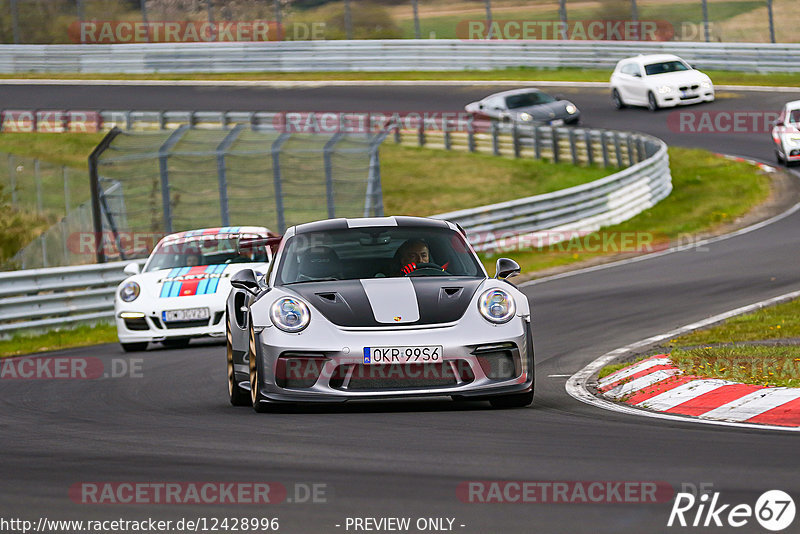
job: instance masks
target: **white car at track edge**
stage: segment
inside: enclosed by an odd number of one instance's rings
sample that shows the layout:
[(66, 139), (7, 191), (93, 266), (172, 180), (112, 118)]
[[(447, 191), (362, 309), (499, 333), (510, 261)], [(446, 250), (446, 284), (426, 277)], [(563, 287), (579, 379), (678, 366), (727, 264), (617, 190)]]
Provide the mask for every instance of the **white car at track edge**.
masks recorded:
[(124, 270), (131, 275), (118, 286), (115, 297), (115, 320), (120, 344), (125, 351), (145, 350), (149, 342), (158, 342), (167, 347), (186, 346), (193, 337), (221, 337), (225, 335), (225, 302), (230, 289), (230, 276), (244, 269), (265, 272), (271, 258), (271, 251), (266, 247), (239, 252), (238, 245), (240, 238), (265, 238), (271, 235), (266, 227), (242, 226), (192, 230), (168, 235), (159, 241), (140, 272), (138, 263), (129, 263)]
[(695, 69), (680, 57), (670, 54), (651, 54), (627, 58), (618, 62), (610, 79), (612, 104), (618, 109), (630, 106), (644, 106), (653, 111), (663, 108), (715, 101), (715, 91), (712, 81), (707, 75)]
[(771, 132), (772, 139), (775, 146), (775, 152), (777, 161), (788, 166), (796, 163), (800, 163), (800, 100), (796, 100), (785, 104)]

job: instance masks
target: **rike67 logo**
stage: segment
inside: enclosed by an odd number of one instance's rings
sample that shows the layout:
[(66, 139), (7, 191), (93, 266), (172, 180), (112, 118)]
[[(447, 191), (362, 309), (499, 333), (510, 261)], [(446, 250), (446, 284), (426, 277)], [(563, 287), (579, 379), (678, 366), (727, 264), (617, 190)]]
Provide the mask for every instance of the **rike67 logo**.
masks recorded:
[(754, 525), (755, 521), (764, 529), (775, 532), (782, 531), (791, 525), (794, 520), (796, 512), (794, 500), (786, 492), (779, 490), (770, 490), (759, 496), (754, 506), (744, 503), (739, 504), (721, 503), (721, 492), (703, 493), (698, 497), (693, 493), (677, 492), (667, 526), (692, 527), (730, 527), (739, 528), (747, 526), (746, 531), (751, 532), (758, 528)]

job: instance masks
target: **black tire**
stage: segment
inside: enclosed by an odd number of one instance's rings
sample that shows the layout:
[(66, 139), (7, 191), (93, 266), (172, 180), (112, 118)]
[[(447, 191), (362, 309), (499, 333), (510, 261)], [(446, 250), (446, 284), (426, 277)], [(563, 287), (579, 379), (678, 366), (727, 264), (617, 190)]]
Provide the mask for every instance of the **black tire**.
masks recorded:
[(648, 109), (653, 112), (658, 111), (659, 107), (655, 96), (653, 92), (651, 91), (652, 92), (648, 92)]
[(623, 109), (627, 107), (616, 88), (612, 90), (611, 100), (614, 106), (617, 110)]
[(264, 400), (260, 393), (259, 387), (262, 372), (261, 363), (257, 355), (257, 350), (252, 322), (250, 320), (250, 325), (248, 351), (248, 357), (250, 376), (250, 399), (253, 409), (258, 413), (266, 413), (270, 411), (271, 407), (268, 402)]
[(188, 346), (191, 338), (169, 338), (161, 341), (162, 346), (169, 348), (184, 348)]
[(228, 387), (229, 401), (234, 406), (251, 406), (252, 400), (249, 392), (239, 386), (236, 380), (235, 375), (233, 359), (232, 336), (231, 332), (229, 315), (226, 313), (226, 349), (227, 371)]
[(775, 150), (775, 156), (778, 164), (782, 165), (786, 164), (785, 160), (782, 157), (779, 151), (777, 150)]
[(534, 393), (532, 389), (530, 392), (505, 395), (496, 397), (489, 400), (492, 407), (498, 409), (521, 408), (528, 406), (533, 402)]
[(122, 349), (126, 352), (136, 352), (145, 351), (149, 342), (137, 342), (135, 343), (120, 343)]

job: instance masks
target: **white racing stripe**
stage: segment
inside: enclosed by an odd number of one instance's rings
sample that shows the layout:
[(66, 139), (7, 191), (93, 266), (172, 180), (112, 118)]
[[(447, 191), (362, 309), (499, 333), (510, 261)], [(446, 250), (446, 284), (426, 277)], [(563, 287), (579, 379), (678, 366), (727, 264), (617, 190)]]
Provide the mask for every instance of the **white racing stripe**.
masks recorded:
[(653, 397), (636, 405), (658, 411), (666, 411), (695, 398), (726, 385), (731, 385), (733, 382), (717, 379), (709, 380), (695, 380), (682, 385)]
[(677, 369), (659, 370), (618, 386), (608, 391), (605, 395), (614, 398), (620, 398), (629, 395), (649, 386), (678, 374), (680, 371)]
[(419, 309), (415, 291), (411, 278), (380, 278), (378, 279), (360, 279), (361, 284), (364, 289), (377, 322), (388, 324), (400, 324), (419, 321)]
[(752, 392), (717, 408), (701, 415), (702, 418), (722, 419), (734, 421), (744, 421), (791, 401), (800, 398), (800, 389), (794, 388), (767, 388)]
[(632, 366), (605, 377), (598, 382), (598, 386), (601, 388), (624, 379), (637, 373), (658, 365), (667, 365), (671, 363), (669, 359), (665, 357), (642, 361)]

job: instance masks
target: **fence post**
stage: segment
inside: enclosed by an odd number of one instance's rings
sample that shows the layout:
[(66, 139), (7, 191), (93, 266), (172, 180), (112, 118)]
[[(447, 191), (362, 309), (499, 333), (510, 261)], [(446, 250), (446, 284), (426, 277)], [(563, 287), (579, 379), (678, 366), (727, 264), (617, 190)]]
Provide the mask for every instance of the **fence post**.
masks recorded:
[(498, 129), (496, 121), (491, 121), (492, 139), (492, 147), (493, 153), (496, 157), (500, 155), (498, 135)]
[(515, 121), (512, 124), (512, 137), (514, 154), (515, 158), (520, 158), (520, 147), (518, 127)]
[(331, 157), (334, 146), (344, 134), (340, 131), (332, 136), (325, 144), (323, 150), (323, 158), (326, 183), (326, 192), (327, 210), (328, 218), (335, 218), (335, 205), (334, 186), (332, 172), (332, 166)]
[(344, 23), (346, 34), (347, 40), (352, 40), (353, 38), (352, 18), (351, 17), (350, 0), (344, 0)]
[(559, 153), (560, 149), (558, 135), (558, 131), (555, 127), (550, 127), (553, 158), (553, 163), (558, 163), (560, 159), (560, 155)]
[(279, 158), (281, 148), (291, 135), (289, 132), (283, 132), (273, 143), (271, 147), (271, 152), (273, 171), (273, 178), (276, 208), (276, 216), (279, 232), (284, 233), (286, 229), (282, 192), (281, 172)]
[(768, 15), (769, 21), (770, 43), (776, 43), (776, 42), (773, 13), (773, 0), (767, 0)]
[(710, 42), (710, 35), (709, 18), (707, 0), (702, 0), (702, 9), (704, 29), (705, 42)]
[(448, 126), (447, 120), (443, 119), (442, 123), (444, 142), (445, 150), (451, 150), (451, 135)]
[(491, 0), (485, 0), (485, 7), (487, 22), (487, 34), (485, 38), (488, 40), (492, 38), (492, 15)]
[(146, 38), (148, 42), (150, 41), (148, 20), (146, 8), (146, 0), (140, 0), (140, 8), (146, 34)]
[(42, 194), (42, 188), (40, 172), (40, 161), (38, 159), (34, 159), (34, 177), (36, 192), (36, 206), (37, 214), (41, 215), (43, 211)]
[(370, 209), (374, 209), (374, 216), (378, 217), (384, 215), (382, 196), (379, 155), (378, 150), (380, 145), (388, 134), (388, 132), (383, 132), (376, 135), (370, 143), (369, 150), (370, 157), (369, 172), (364, 214), (365, 217), (369, 216)]
[(602, 151), (603, 163), (605, 168), (610, 167), (610, 160), (608, 146), (606, 140), (606, 132), (601, 131), (600, 136), (600, 142)]
[(634, 150), (634, 143), (632, 135), (628, 134), (627, 136), (627, 140), (628, 158), (629, 166), (633, 166), (636, 162)]
[(421, 39), (421, 34), (419, 17), (418, 8), (418, 0), (412, 0), (412, 5), (414, 25), (415, 39)]
[(566, 0), (560, 0), (559, 7), (559, 17), (562, 24), (562, 30), (560, 38), (563, 40), (567, 40), (566, 28), (568, 21), (567, 15)]
[(217, 166), (221, 221), (222, 226), (230, 226), (228, 198), (227, 189), (227, 180), (225, 160), (225, 155), (227, 151), (243, 129), (244, 124), (237, 124), (224, 138), (217, 148)]
[(425, 146), (426, 141), (425, 130), (425, 126), (424, 119), (420, 118), (420, 122), (418, 128), (418, 146), (422, 147)]
[(621, 149), (621, 145), (620, 134), (616, 130), (613, 134), (614, 138), (615, 151), (616, 155), (617, 165), (619, 168), (623, 168), (624, 164), (622, 158)]
[(12, 206), (17, 207), (16, 175), (16, 167), (14, 164), (14, 158), (13, 154), (8, 154), (8, 168), (9, 178), (11, 189), (11, 194)]
[(172, 224), (172, 212), (168, 171), (168, 162), (169, 152), (189, 128), (189, 125), (182, 125), (170, 135), (166, 141), (159, 148), (158, 156), (159, 164), (159, 171), (161, 183), (162, 206), (164, 221), (164, 229), (165, 233), (172, 233), (173, 229)]
[(62, 220), (62, 239), (64, 259), (64, 265), (69, 265), (68, 237), (67, 232), (67, 226), (66, 222), (70, 212), (70, 193), (68, 179), (68, 169), (66, 166), (62, 166), (62, 172), (64, 187), (64, 194), (65, 216)]
[(275, 19), (279, 40), (283, 40), (282, 16), (280, 4), (280, 0), (273, 0), (274, 14), (275, 12)]
[(584, 132), (584, 138), (586, 147), (587, 155), (587, 165), (591, 167), (594, 163), (593, 150), (592, 139), (590, 130), (586, 129)]
[(574, 129), (570, 129), (568, 134), (568, 138), (570, 146), (570, 150), (572, 162), (572, 164), (577, 166), (580, 163), (578, 158), (576, 142), (576, 137)]
[(116, 136), (120, 134), (121, 130), (115, 126), (111, 130), (95, 148), (90, 155), (88, 159), (91, 193), (92, 215), (92, 223), (95, 235), (95, 242), (97, 263), (105, 263), (106, 259), (103, 247), (103, 232), (101, 209), (100, 196), (102, 193), (100, 189), (98, 169), (98, 160), (100, 156), (109, 146)]
[(541, 141), (541, 133), (540, 126), (536, 125), (532, 125), (534, 146), (534, 153), (537, 160), (541, 159), (541, 148), (542, 150)]
[(14, 44), (20, 44), (19, 18), (18, 13), (18, 0), (10, 0), (13, 40)]
[(467, 122), (467, 134), (468, 148), (469, 152), (475, 152), (476, 150), (475, 138), (474, 125), (474, 118), (471, 114)]

